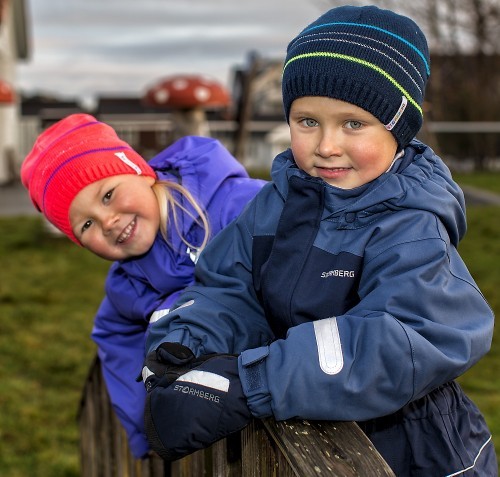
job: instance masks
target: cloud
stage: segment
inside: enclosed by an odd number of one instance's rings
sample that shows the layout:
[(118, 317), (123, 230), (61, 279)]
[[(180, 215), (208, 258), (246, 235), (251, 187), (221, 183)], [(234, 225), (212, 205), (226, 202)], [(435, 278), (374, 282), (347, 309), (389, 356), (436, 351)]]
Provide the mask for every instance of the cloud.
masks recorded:
[(225, 82), (229, 82), (231, 68), (245, 62), (249, 51), (256, 51), (265, 57), (284, 57), (287, 44), (305, 25), (316, 18), (321, 11), (316, 0), (257, 0), (241, 3), (230, 0), (90, 0), (27, 0), (31, 12), (33, 53), (31, 60), (18, 66), (18, 81), (22, 90), (30, 92), (38, 90), (58, 92), (68, 96), (107, 93), (136, 93), (160, 77), (179, 72), (199, 72), (213, 76)]

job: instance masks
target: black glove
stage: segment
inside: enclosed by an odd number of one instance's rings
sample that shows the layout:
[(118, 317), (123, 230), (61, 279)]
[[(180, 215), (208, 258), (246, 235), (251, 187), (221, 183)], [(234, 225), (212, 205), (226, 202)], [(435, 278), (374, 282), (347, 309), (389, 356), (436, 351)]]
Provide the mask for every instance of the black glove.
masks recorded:
[(165, 342), (159, 345), (157, 349), (149, 353), (146, 357), (142, 371), (142, 376), (137, 377), (137, 381), (143, 380), (145, 387), (148, 392), (161, 383), (164, 388), (173, 382), (180, 376), (184, 374), (192, 368), (191, 364), (196, 357), (189, 348), (178, 343)]
[(172, 383), (167, 384), (162, 380), (147, 395), (145, 411), (145, 422), (146, 434), (152, 449), (167, 461), (176, 460), (197, 450), (208, 447), (213, 443), (231, 434), (240, 430), (248, 425), (252, 418), (243, 393), (238, 373), (237, 356), (219, 354), (201, 357), (189, 364), (199, 364)]

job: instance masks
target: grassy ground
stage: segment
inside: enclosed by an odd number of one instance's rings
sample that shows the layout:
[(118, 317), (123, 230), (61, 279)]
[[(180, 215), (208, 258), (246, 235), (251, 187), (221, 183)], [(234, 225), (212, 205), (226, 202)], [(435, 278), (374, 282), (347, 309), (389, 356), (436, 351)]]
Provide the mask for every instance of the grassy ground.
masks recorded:
[(80, 395), (88, 367), (95, 350), (89, 338), (94, 313), (102, 295), (104, 277), (109, 264), (63, 239), (48, 236), (41, 221), (34, 218), (0, 219), (0, 252), (1, 260), (0, 301), (0, 421), (0, 475), (6, 477), (59, 477), (79, 475), (78, 451), (77, 414)]
[(470, 174), (452, 174), (457, 182), (463, 185), (473, 186), (479, 188), (480, 188), (496, 193), (500, 194), (500, 172), (485, 172), (487, 171)]
[[(82, 386), (95, 348), (89, 338), (93, 316), (102, 296), (104, 277), (109, 264), (73, 245), (68, 240), (47, 235), (42, 222), (37, 218), (0, 218), (0, 255), (1, 259), (0, 306), (0, 476), (5, 477), (67, 477), (79, 475), (77, 414)], [(468, 211), (469, 231), (459, 250), (498, 317), (500, 311), (500, 240), (500, 208), (470, 207)], [(460, 379), (462, 385), (481, 408), (496, 439), (497, 449), (500, 455), (500, 333), (497, 328), (491, 353)], [(500, 175), (489, 174), (478, 179), (489, 184), (487, 188), (500, 193)], [(476, 186), (483, 185), (468, 177), (467, 184)]]

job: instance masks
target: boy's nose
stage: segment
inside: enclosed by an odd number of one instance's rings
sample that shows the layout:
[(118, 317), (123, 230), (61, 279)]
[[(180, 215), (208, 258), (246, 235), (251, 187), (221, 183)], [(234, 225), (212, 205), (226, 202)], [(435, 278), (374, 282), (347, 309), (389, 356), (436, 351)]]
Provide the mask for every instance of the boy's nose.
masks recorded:
[(317, 153), (322, 157), (326, 157), (337, 156), (341, 154), (341, 149), (338, 134), (332, 131), (325, 131), (321, 136), (319, 142), (317, 146)]

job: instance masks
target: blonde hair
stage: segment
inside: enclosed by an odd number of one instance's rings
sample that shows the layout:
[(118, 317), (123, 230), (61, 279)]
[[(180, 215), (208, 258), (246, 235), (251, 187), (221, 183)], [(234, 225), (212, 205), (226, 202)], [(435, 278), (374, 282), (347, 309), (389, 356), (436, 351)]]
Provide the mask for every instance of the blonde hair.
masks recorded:
[[(167, 234), (168, 227), (170, 226), (169, 221), (173, 220), (173, 225), (182, 241), (191, 249), (195, 249), (201, 251), (206, 245), (209, 239), (210, 233), (210, 228), (207, 215), (203, 208), (199, 205), (191, 193), (184, 186), (172, 181), (165, 181), (157, 180), (152, 187), (159, 204), (160, 212), (160, 227), (161, 233), (165, 240), (168, 241)], [(183, 235), (179, 218), (179, 210), (191, 217), (204, 231), (204, 237), (201, 245), (191, 244)], [(178, 192), (192, 207), (198, 216), (184, 206), (180, 201), (175, 198), (174, 191)]]

